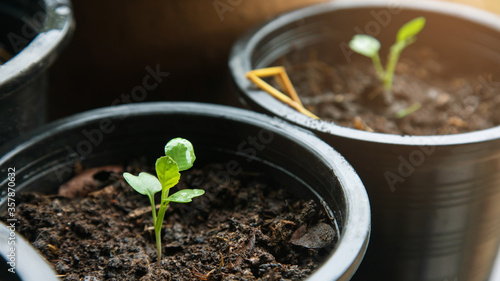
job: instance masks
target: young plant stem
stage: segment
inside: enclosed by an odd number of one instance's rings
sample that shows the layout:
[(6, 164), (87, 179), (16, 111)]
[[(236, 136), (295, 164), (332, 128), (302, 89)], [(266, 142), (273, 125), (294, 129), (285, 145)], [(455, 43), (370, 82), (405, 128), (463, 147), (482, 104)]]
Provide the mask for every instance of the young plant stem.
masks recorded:
[(160, 266), (161, 264), (161, 233), (162, 221), (164, 213), (164, 211), (162, 216), (162, 208), (161, 206), (158, 215), (157, 220), (155, 223), (154, 230), (155, 228), (155, 236), (157, 247), (157, 265)]
[(393, 46), (389, 55), (388, 61), (387, 62), (385, 75), (383, 80), (384, 84), (384, 87), (385, 91), (390, 93), (392, 90), (393, 79), (395, 71), (396, 66), (400, 56), (402, 50), (403, 49), (396, 46)]
[(384, 91), (383, 90), (384, 99), (385, 103), (389, 105), (393, 102), (393, 96), (392, 92), (393, 80), (396, 66), (400, 55), (403, 48), (399, 45), (395, 45), (391, 47), (391, 48), (386, 65), (385, 71), (382, 76), (383, 85)]
[(159, 228), (155, 225), (155, 235), (157, 250), (157, 266), (160, 266), (161, 264), (161, 224)]
[(159, 263), (161, 255), (161, 234), (161, 225), (159, 229), (157, 227), (158, 219), (157, 221), (156, 211), (156, 207), (153, 196), (151, 196), (149, 197), (152, 210), (152, 214), (154, 227), (155, 231), (155, 237), (157, 245), (158, 264), (159, 266)]
[(154, 196), (149, 196), (151, 206), (152, 210), (153, 223), (156, 224), (156, 206), (154, 200)]
[(169, 202), (167, 199), (169, 194), (169, 189), (164, 189), (166, 190), (162, 191), (160, 208), (158, 212), (158, 216), (156, 221), (154, 222), (155, 224), (155, 236), (157, 244), (157, 265), (160, 266), (161, 264), (161, 255), (162, 257), (161, 250), (161, 230), (164, 218), (165, 213)]
[(386, 75), (386, 74), (383, 68), (379, 54), (377, 52), (372, 58), (373, 63), (375, 68), (376, 74), (380, 80), (383, 80)]
[[(375, 54), (375, 55), (371, 57), (373, 62), (377, 77), (378, 77), (380, 81), (383, 81), (384, 85), (384, 89), (383, 93), (384, 101), (385, 104), (390, 105), (392, 102), (392, 76), (390, 71), (395, 69), (393, 68), (391, 69), (389, 64), (390, 60), (389, 58), (389, 60), (385, 70), (383, 66), (382, 65), (380, 57), (378, 53)], [(396, 61), (397, 63), (397, 59), (396, 57)]]

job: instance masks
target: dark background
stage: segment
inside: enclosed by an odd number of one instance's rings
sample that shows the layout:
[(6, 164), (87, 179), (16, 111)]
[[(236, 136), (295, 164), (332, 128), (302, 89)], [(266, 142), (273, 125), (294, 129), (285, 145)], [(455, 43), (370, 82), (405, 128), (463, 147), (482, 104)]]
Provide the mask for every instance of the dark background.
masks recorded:
[[(149, 73), (145, 70), (148, 65), (154, 70), (158, 64), (160, 71), (170, 73), (155, 89), (147, 91), (145, 101), (169, 100), (199, 101), (225, 104), (238, 106), (237, 98), (228, 91), (227, 78), (227, 59), (232, 43), (249, 28), (280, 13), (315, 3), (325, 2), (325, 0), (181, 0), (110, 0), (106, 1), (86, 0), (73, 0), (76, 30), (70, 43), (53, 66), (50, 73), (49, 116), (50, 120), (94, 108), (111, 105), (116, 100), (121, 98), (122, 94), (130, 95), (134, 88), (143, 86), (143, 79)], [(131, 99), (133, 103), (141, 100)]]

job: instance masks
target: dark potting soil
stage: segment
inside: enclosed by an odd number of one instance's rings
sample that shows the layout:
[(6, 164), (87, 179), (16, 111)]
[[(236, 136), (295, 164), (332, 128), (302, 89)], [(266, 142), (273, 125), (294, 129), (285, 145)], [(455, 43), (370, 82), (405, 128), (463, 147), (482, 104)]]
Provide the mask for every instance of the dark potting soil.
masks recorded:
[[(381, 84), (375, 74), (374, 68), (370, 59), (353, 54), (351, 63), (339, 64), (327, 63), (318, 59), (314, 52), (310, 52), (310, 60), (304, 63), (292, 64), (293, 58), (279, 60), (278, 65), (284, 65), (305, 107), (324, 120), (333, 122), (341, 126), (374, 132), (405, 135), (438, 135), (462, 133), (490, 128), (500, 124), (500, 83), (495, 82), (490, 73), (478, 73), (473, 76), (453, 75), (456, 71), (439, 62), (439, 55), (427, 48), (417, 48), (403, 51), (394, 76), (393, 91), (394, 101), (388, 105), (384, 100)], [(418, 103), (422, 106), (418, 110), (402, 118), (396, 117), (397, 113)]]
[[(36, 193), (21, 193), (17, 195), (18, 206), (19, 232), (25, 237), (50, 261), (62, 280), (177, 280), (303, 280), (314, 271), (327, 255), (337, 239), (326, 215), (313, 200), (295, 199), (288, 189), (281, 187), (267, 176), (258, 172), (243, 172), (236, 177), (216, 177), (225, 165), (212, 165), (199, 169), (193, 169), (183, 172), (178, 188), (204, 188), (206, 193), (187, 204), (170, 203), (166, 213), (162, 235), (162, 258), (160, 268), (156, 263), (156, 246), (152, 226), (151, 209), (147, 197), (137, 193), (123, 180), (119, 167), (85, 170), (62, 188), (64, 194), (74, 198)], [(140, 171), (134, 165), (127, 168), (129, 172), (136, 174)], [(78, 192), (68, 192), (68, 189), (78, 189)]]

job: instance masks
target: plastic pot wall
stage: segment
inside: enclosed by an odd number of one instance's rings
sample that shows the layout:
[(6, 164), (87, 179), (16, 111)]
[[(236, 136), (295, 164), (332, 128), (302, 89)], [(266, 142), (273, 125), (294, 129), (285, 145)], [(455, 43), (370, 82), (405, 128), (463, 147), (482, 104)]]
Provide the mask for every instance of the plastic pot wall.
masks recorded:
[(72, 12), (69, 0), (20, 1), (16, 0), (1, 0), (0, 5), (0, 43), (4, 49), (14, 56), (0, 67), (0, 144), (46, 122), (47, 116), (48, 74), (47, 70), (60, 53), (72, 34), (74, 25), (72, 16)]
[(55, 272), (41, 256), (37, 252), (30, 243), (25, 240), (24, 238), (19, 236), (11, 226), (12, 221), (5, 224), (0, 222), (0, 280), (19, 281), (33, 281), (37, 280), (52, 281), (60, 280), (56, 276)]
[(353, 166), (365, 184), (372, 206), (372, 236), (367, 255), (359, 271), (360, 280), (436, 281), (449, 280), (487, 280), (498, 251), (500, 234), (500, 127), (464, 134), (441, 136), (406, 136), (372, 133), (341, 127), (331, 123), (309, 119), (256, 88), (244, 77), (247, 71), (272, 65), (284, 55), (299, 63), (307, 60), (311, 51), (317, 52), (319, 58), (332, 64), (339, 63), (346, 64), (353, 54), (346, 45), (357, 31), (377, 36), (384, 46), (392, 46), (398, 27), (417, 16), (427, 17), (427, 25), (412, 48), (429, 45), (455, 72), (450, 74), (492, 75), (495, 82), (500, 76), (500, 17), (466, 6), (436, 1), (400, 1), (392, 6), (385, 1), (339, 1), (302, 9), (279, 17), (251, 31), (239, 40), (234, 47), (229, 64), (236, 90), (243, 101), (255, 110), (279, 117), (312, 131), (342, 154)]
[[(5, 176), (9, 167), (16, 167), (16, 192), (37, 190), (43, 192), (53, 193), (61, 183), (72, 177), (75, 161), (80, 161), (84, 166), (93, 167), (110, 164), (118, 164), (145, 156), (152, 162), (163, 153), (163, 147), (169, 139), (180, 136), (189, 139), (194, 145), (197, 155), (195, 166), (212, 162), (231, 161), (231, 168), (227, 167), (228, 175), (238, 171), (237, 167), (258, 166), (275, 179), (296, 192), (300, 196), (311, 196), (321, 203), (341, 233), (335, 249), (322, 266), (307, 280), (349, 280), (359, 265), (366, 249), (370, 230), (370, 218), (368, 198), (361, 181), (349, 164), (328, 145), (308, 132), (292, 126), (281, 120), (245, 110), (221, 106), (192, 103), (144, 103), (98, 109), (66, 118), (41, 128), (25, 138), (9, 144), (0, 161), (0, 172)], [(1, 190), (6, 189), (9, 180), (5, 179), (0, 183)], [(0, 207), (5, 206), (3, 197)]]

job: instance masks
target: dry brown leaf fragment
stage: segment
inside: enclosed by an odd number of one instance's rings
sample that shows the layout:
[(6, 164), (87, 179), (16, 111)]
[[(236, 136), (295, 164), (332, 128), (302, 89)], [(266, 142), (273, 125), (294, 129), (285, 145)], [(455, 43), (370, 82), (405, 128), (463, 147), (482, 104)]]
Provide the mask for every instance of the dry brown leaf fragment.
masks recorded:
[(468, 123), (461, 119), (462, 118), (457, 117), (453, 116), (455, 117), (451, 117), (448, 119), (448, 123), (449, 125), (461, 128), (463, 128), (467, 127)]
[(122, 173), (124, 169), (120, 166), (113, 165), (111, 166), (105, 166), (87, 169), (82, 171), (75, 176), (67, 182), (60, 186), (58, 194), (61, 196), (73, 199), (79, 197), (85, 197), (89, 193), (95, 191), (98, 187), (99, 181), (93, 176), (102, 171), (116, 173)]
[(317, 249), (325, 247), (333, 243), (333, 241), (336, 235), (335, 230), (329, 225), (325, 223), (319, 223), (309, 228), (304, 225), (300, 227), (292, 234), (292, 238), (290, 239), (290, 243), (299, 246), (312, 249)]

